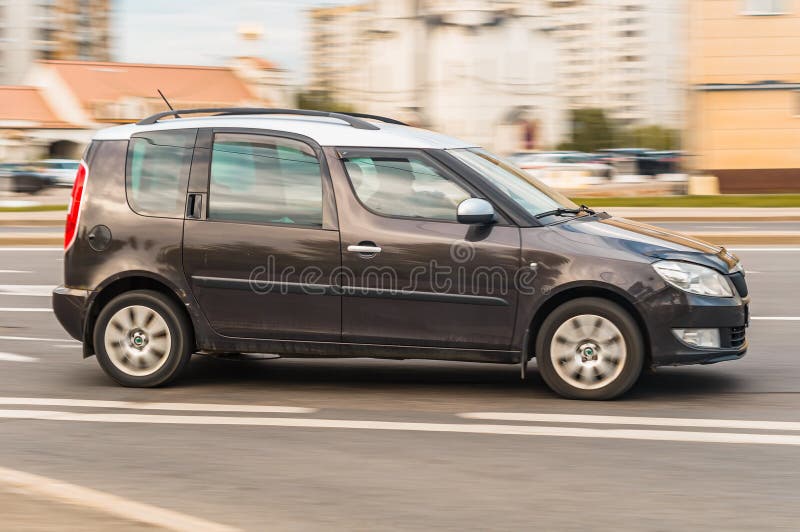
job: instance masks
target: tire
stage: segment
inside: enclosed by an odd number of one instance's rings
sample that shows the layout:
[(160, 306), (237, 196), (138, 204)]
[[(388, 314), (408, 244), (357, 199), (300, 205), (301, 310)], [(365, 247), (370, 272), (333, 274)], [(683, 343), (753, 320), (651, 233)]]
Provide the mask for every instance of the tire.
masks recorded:
[(540, 374), (547, 385), (555, 392), (565, 398), (587, 400), (608, 400), (622, 395), (636, 383), (642, 371), (645, 358), (645, 349), (641, 331), (630, 313), (615, 303), (601, 298), (580, 298), (565, 303), (558, 307), (544, 320), (537, 337), (535, 353)]
[(95, 323), (93, 338), (97, 360), (106, 374), (122, 386), (131, 387), (155, 387), (165, 385), (177, 378), (185, 368), (194, 350), (193, 329), (185, 311), (172, 300), (159, 292), (148, 290), (137, 290), (122, 294), (114, 298), (101, 310)]

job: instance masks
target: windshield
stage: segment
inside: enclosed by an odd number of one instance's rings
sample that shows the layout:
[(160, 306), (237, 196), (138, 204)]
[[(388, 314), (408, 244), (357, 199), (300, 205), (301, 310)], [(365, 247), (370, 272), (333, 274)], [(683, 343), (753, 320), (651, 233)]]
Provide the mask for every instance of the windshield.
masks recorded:
[(522, 170), (482, 149), (477, 148), (448, 150), (448, 152), (484, 176), (533, 217), (562, 208), (574, 209), (578, 206), (561, 194), (549, 188)]

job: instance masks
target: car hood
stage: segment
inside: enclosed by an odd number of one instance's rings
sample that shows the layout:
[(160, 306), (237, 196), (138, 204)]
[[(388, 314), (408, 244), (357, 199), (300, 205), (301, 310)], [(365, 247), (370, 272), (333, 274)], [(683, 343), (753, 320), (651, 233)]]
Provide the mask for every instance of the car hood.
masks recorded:
[(679, 260), (701, 264), (725, 273), (732, 271), (738, 263), (738, 259), (724, 248), (692, 237), (653, 226), (621, 218), (613, 217), (603, 213), (597, 216), (586, 216), (571, 220), (551, 227), (563, 237), (581, 244), (600, 245), (648, 257), (654, 261), (660, 259)]

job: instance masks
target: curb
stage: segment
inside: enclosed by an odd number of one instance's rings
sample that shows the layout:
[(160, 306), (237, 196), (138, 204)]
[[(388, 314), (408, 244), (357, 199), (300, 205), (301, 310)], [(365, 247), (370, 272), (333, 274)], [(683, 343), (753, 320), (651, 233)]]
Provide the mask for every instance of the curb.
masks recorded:
[(34, 235), (27, 234), (16, 236), (0, 236), (0, 246), (64, 246), (64, 236), (61, 234), (44, 233), (46, 234)]

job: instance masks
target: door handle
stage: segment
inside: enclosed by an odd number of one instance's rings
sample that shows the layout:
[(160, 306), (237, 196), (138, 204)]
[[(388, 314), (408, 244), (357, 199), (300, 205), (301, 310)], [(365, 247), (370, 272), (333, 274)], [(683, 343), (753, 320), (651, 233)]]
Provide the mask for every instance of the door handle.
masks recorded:
[(357, 245), (350, 245), (347, 247), (347, 251), (357, 253), (363, 255), (374, 255), (381, 252), (382, 248), (376, 245), (372, 242), (362, 242)]
[(203, 219), (203, 194), (199, 193), (189, 193), (187, 197), (186, 214), (186, 218), (193, 219)]

